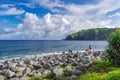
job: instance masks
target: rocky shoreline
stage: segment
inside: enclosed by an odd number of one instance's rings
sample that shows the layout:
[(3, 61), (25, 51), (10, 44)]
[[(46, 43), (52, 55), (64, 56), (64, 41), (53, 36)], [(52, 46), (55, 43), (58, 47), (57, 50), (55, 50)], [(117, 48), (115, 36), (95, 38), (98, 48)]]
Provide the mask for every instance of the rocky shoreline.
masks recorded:
[[(99, 59), (105, 55), (105, 51), (92, 51), (91, 54), (86, 54), (86, 52), (81, 52), (66, 54), (55, 54), (39, 57), (29, 58), (25, 58), (17, 59), (7, 60), (3, 62), (0, 62), (0, 80), (29, 80), (29, 77), (36, 76), (40, 76), (44, 78), (44, 80), (50, 80), (45, 77), (49, 75), (47, 74), (49, 74), (55, 77), (60, 76), (64, 73), (64, 74), (66, 73), (67, 74), (66, 77), (67, 80), (77, 80), (77, 75), (80, 75), (86, 71), (88, 67), (89, 68), (92, 64), (92, 61), (98, 59)], [(71, 74), (68, 74), (69, 73)]]

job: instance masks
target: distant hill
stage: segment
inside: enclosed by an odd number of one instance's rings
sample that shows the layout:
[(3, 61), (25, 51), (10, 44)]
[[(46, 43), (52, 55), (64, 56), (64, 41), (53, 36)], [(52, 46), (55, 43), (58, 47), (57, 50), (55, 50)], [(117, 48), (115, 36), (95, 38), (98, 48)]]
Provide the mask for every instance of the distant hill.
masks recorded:
[[(113, 32), (116, 30), (116, 28), (95, 28), (95, 29), (81, 30), (81, 31), (69, 35), (65, 38), (65, 40), (106, 40), (110, 33)], [(118, 28), (117, 29), (118, 29)]]

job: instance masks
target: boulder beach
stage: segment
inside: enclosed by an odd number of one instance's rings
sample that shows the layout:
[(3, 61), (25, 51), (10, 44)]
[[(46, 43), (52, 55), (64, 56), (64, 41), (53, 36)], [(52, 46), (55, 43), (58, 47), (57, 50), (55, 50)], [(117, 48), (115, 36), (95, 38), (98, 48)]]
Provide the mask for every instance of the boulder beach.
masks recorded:
[(54, 54), (38, 57), (38, 56), (31, 58), (26, 58), (14, 59), (8, 60), (1, 62), (0, 63), (0, 80), (29, 80), (30, 77), (36, 76), (40, 76), (44, 78), (44, 80), (50, 80), (46, 78), (50, 75), (54, 77), (58, 77), (62, 75), (62, 74), (66, 74), (66, 79), (71, 80), (75, 79), (76, 80), (77, 80), (77, 75), (81, 75), (87, 71), (87, 69), (89, 69), (92, 65), (93, 60), (101, 59), (101, 58), (105, 56), (105, 51), (92, 51), (91, 54), (86, 54), (86, 52), (80, 52), (69, 54), (70, 53), (64, 54)]

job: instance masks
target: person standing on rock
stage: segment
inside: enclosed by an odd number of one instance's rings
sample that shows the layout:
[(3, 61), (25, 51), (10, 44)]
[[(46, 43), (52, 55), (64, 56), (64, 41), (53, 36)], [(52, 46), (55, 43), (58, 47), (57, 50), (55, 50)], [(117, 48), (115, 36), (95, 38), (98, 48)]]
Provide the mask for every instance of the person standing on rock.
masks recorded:
[(91, 51), (92, 49), (90, 44), (89, 46), (86, 50), (87, 55), (88, 54), (91, 54)]
[(69, 49), (68, 51), (71, 55), (72, 54), (72, 50)]

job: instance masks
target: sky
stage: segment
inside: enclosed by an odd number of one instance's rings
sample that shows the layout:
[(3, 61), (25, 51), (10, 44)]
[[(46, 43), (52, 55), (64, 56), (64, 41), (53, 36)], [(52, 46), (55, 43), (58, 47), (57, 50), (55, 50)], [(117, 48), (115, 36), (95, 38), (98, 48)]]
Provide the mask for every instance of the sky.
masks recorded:
[(85, 29), (98, 28), (116, 28), (120, 27), (120, 0), (0, 0), (0, 40), (59, 40), (63, 39), (68, 35), (75, 32)]

